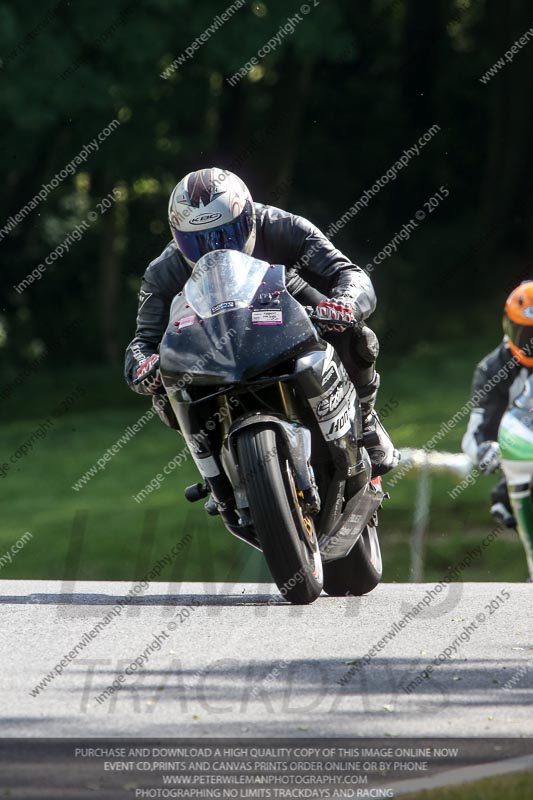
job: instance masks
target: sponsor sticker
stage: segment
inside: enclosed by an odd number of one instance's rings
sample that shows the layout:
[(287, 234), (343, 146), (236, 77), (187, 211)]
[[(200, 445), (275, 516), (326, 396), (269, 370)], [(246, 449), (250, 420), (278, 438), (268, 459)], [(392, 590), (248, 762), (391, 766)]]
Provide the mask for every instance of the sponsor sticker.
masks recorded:
[(218, 313), (218, 312), (235, 308), (235, 301), (231, 300), (232, 301), (225, 301), (217, 304), (211, 307), (211, 313), (214, 314)]
[(192, 315), (186, 316), (179, 320), (179, 324), (178, 326), (179, 330), (191, 326), (194, 322), (196, 318), (196, 315)]
[(210, 224), (216, 221), (222, 217), (222, 213), (203, 213), (191, 219), (190, 223), (194, 225), (201, 225)]
[(329, 441), (341, 438), (351, 429), (356, 412), (355, 403), (356, 395), (354, 387), (350, 385), (347, 391), (342, 382), (333, 387), (324, 395), (308, 399), (314, 413), (325, 440)]
[(333, 362), (322, 379), (322, 384), (325, 388), (329, 388), (328, 385), (332, 380), (339, 380), (339, 374), (336, 366)]
[(329, 394), (318, 403), (316, 410), (317, 415), (319, 418), (323, 418), (334, 412), (343, 400), (344, 396), (344, 388), (340, 382)]
[(272, 309), (270, 310), (262, 310), (252, 311), (252, 324), (263, 325), (278, 325), (283, 323), (282, 316), (282, 309)]

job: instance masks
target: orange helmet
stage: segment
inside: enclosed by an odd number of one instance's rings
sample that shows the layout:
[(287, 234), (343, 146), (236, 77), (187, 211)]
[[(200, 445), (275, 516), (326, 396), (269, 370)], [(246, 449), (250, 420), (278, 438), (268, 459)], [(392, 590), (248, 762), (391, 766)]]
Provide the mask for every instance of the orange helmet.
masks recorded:
[(533, 281), (525, 281), (510, 294), (506, 301), (503, 325), (504, 332), (508, 338), (508, 345), (514, 357), (524, 366), (533, 368)]

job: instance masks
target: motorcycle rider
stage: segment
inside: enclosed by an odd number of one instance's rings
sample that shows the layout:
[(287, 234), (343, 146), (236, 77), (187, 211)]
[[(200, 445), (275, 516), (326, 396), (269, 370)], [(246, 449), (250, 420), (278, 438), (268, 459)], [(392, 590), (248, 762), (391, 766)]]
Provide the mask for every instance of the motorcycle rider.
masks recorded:
[[(503, 320), (504, 337), (502, 343), (479, 363), (474, 374), (472, 391), (475, 405), (472, 409), (467, 430), (462, 441), (462, 449), (485, 474), (492, 474), (500, 468), (500, 449), (497, 441), (500, 422), (506, 410), (522, 392), (526, 381), (533, 371), (533, 280), (524, 282), (512, 291), (506, 301)], [(510, 504), (506, 482), (503, 476), (491, 492), (491, 513), (508, 527), (514, 528), (516, 524)]]
[(314, 306), (321, 319), (320, 326), (337, 351), (358, 392), (362, 407), (364, 442), (372, 463), (373, 477), (384, 474), (395, 466), (399, 457), (374, 408), (380, 379), (374, 365), (380, 348), (376, 336), (366, 324), (357, 330), (344, 328), (342, 322), (363, 321), (373, 312), (376, 302), (373, 286), (366, 273), (335, 248), (319, 229), (303, 218), (271, 206), (253, 202), (249, 190), (240, 178), (227, 170), (212, 168), (188, 173), (175, 187), (170, 197), (168, 211), (173, 240), (145, 271), (140, 291), (135, 337), (126, 349), (125, 376), (128, 384), (135, 392), (154, 395), (154, 407), (168, 426), (178, 429), (177, 422), (162, 385), (158, 367), (158, 347), (167, 327), (172, 300), (185, 284), (197, 260), (208, 252), (219, 249), (234, 249), (268, 262), (285, 265), (287, 290), (302, 304)]

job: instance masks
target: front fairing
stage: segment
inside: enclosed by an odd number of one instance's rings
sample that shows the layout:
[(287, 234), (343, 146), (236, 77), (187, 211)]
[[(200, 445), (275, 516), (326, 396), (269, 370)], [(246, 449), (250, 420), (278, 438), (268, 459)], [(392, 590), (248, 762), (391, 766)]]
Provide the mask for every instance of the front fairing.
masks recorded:
[(514, 409), (506, 412), (501, 422), (498, 435), (498, 441), (500, 446), (501, 458), (508, 460), (516, 460), (533, 461), (533, 431), (530, 424), (526, 424), (522, 414), (516, 414)]
[(161, 369), (164, 384), (168, 388), (186, 383), (217, 386), (249, 381), (318, 343), (318, 336), (304, 309), (285, 289), (284, 266), (270, 264), (234, 251), (216, 251), (200, 260), (183, 290), (172, 303), (169, 325), (160, 347)]
[(533, 376), (527, 380), (523, 391), (504, 415), (501, 420), (498, 437), (502, 459), (512, 461), (533, 461)]

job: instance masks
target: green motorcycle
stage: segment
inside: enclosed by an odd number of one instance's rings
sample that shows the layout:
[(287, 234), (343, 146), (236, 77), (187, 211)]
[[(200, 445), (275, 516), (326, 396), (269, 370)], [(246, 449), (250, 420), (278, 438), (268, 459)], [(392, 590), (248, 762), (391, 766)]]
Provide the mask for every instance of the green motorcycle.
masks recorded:
[(498, 440), (500, 448), (501, 466), (507, 482), (510, 501), (517, 524), (517, 530), (525, 550), (530, 577), (533, 581), (533, 376), (527, 380), (523, 391), (503, 416), (499, 427)]

